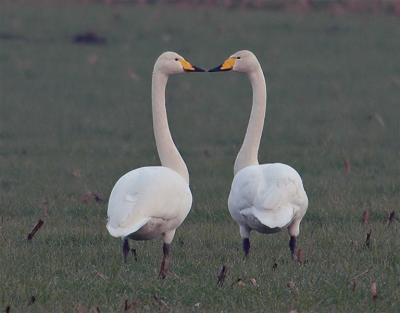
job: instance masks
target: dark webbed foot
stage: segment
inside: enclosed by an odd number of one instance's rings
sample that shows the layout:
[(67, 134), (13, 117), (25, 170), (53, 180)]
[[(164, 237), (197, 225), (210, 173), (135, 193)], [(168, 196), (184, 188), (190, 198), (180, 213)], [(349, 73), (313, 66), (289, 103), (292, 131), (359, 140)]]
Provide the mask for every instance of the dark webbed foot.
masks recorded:
[(127, 264), (127, 257), (128, 255), (130, 250), (129, 243), (127, 238), (126, 237), (123, 241), (122, 250), (125, 264), (126, 262)]
[(161, 264), (159, 275), (160, 280), (161, 279), (165, 279), (169, 271), (170, 259), (171, 244), (164, 243), (163, 246), (163, 258)]
[(291, 236), (290, 239), (289, 243), (289, 247), (291, 252), (292, 259), (295, 260), (296, 254), (295, 256), (296, 250), (296, 238), (295, 236)]
[(250, 247), (250, 242), (249, 238), (244, 238), (242, 242), (244, 254), (245, 254), (245, 257), (247, 257), (249, 253)]

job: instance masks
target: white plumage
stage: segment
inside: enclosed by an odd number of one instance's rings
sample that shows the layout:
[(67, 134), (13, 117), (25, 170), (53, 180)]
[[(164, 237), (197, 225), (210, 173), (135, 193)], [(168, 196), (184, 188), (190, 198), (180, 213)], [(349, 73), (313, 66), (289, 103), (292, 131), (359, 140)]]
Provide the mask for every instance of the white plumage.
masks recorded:
[(252, 52), (244, 50), (237, 52), (231, 56), (221, 65), (211, 70), (211, 72), (231, 70), (246, 73), (250, 80), (253, 92), (253, 100), (251, 114), (243, 144), (237, 156), (234, 167), (234, 177), (228, 201), (228, 208), (233, 219), (239, 224), (240, 234), (243, 240), (243, 248), (246, 256), (249, 252), (250, 246), (250, 231), (255, 230), (262, 233), (276, 233), (287, 226), (290, 238), (289, 246), (293, 257), (295, 253), (296, 239), (299, 234), (299, 226), (308, 206), (308, 199), (299, 174), (290, 166), (279, 163), (258, 165), (258, 152), (264, 124), (267, 97), (265, 79), (260, 65), (256, 57)]
[(130, 237), (131, 239), (142, 240), (154, 239), (175, 229), (183, 222), (190, 210), (192, 202), (192, 196), (188, 185), (184, 179), (174, 171), (166, 167), (158, 166), (151, 167), (143, 167), (129, 172), (120, 178), (115, 185), (111, 193), (109, 201), (108, 210), (109, 222), (108, 220), (107, 228), (110, 234), (115, 237)]
[[(303, 187), (302, 181), (298, 173), (291, 167), (287, 165), (279, 163), (272, 164), (254, 165), (243, 168), (235, 175), (228, 200), (228, 208), (233, 219), (239, 224), (244, 237), (248, 237), (251, 229), (255, 230), (262, 233), (274, 233), (292, 224), (296, 218), (301, 220), (305, 213), (308, 205), (308, 199)], [(293, 230), (293, 235), (298, 236), (298, 223)]]
[(192, 65), (181, 56), (173, 52), (164, 52), (157, 60), (154, 66), (152, 78), (152, 104), (153, 128), (158, 152), (162, 166), (144, 167), (130, 171), (119, 179), (112, 190), (109, 200), (107, 213), (108, 217), (107, 229), (112, 236), (123, 238), (123, 251), (125, 263), (130, 250), (128, 239), (141, 240), (147, 240), (162, 237), (163, 241), (163, 257), (160, 270), (160, 278), (165, 278), (169, 268), (170, 245), (174, 237), (176, 229), (180, 226), (190, 211), (192, 203), (192, 196), (189, 186), (189, 175), (186, 165), (174, 143), (169, 129), (165, 104), (165, 91), (169, 75), (186, 72), (197, 72), (202, 70)]

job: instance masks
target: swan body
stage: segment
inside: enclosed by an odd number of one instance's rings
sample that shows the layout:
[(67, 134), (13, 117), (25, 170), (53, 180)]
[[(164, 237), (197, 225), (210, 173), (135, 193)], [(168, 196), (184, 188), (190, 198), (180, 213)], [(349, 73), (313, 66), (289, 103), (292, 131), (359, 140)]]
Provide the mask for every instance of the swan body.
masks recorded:
[(192, 195), (189, 186), (183, 178), (176, 172), (166, 167), (158, 166), (151, 166), (133, 170), (124, 175), (118, 180), (113, 189), (110, 196), (108, 214), (110, 218), (107, 227), (110, 234), (115, 237), (129, 237), (130, 239), (143, 240), (155, 239), (175, 229), (180, 226), (188, 214), (192, 204)]
[(232, 185), (228, 200), (228, 206), (231, 216), (240, 226), (240, 231), (243, 237), (249, 236), (250, 230), (255, 230), (261, 233), (275, 233), (288, 226), (297, 218), (302, 218), (306, 211), (308, 204), (307, 196), (304, 190), (301, 178), (297, 172), (291, 167), (287, 165), (279, 163), (272, 164), (252, 165), (240, 170), (235, 176)]
[(228, 206), (231, 216), (238, 224), (243, 243), (243, 249), (247, 257), (250, 247), (250, 234), (252, 230), (268, 234), (277, 232), (284, 228), (288, 228), (290, 239), (289, 245), (293, 258), (295, 253), (296, 239), (299, 234), (299, 226), (308, 206), (308, 199), (300, 176), (296, 170), (289, 166), (281, 163), (265, 164), (258, 164), (258, 152), (264, 124), (267, 97), (265, 79), (262, 69), (255, 55), (246, 49), (235, 53), (222, 64), (211, 70), (209, 72), (224, 71), (234, 71), (246, 73), (251, 83), (253, 92), (253, 100), (250, 118), (244, 140), (234, 165), (234, 177), (228, 200)]
[(187, 72), (198, 72), (203, 70), (194, 66), (177, 53), (171, 52), (164, 52), (155, 63), (152, 78), (152, 105), (153, 127), (158, 154), (161, 162), (161, 166), (142, 167), (131, 171), (122, 176), (113, 187), (109, 200), (107, 213), (108, 217), (107, 228), (111, 236), (123, 238), (123, 253), (125, 261), (130, 250), (128, 239), (139, 240), (148, 240), (163, 237), (163, 257), (160, 270), (160, 278), (165, 278), (169, 264), (170, 246), (175, 234), (176, 229), (180, 226), (190, 211), (192, 203), (192, 196), (189, 186), (189, 175), (186, 165), (174, 143), (169, 129), (165, 104), (165, 91), (169, 75)]

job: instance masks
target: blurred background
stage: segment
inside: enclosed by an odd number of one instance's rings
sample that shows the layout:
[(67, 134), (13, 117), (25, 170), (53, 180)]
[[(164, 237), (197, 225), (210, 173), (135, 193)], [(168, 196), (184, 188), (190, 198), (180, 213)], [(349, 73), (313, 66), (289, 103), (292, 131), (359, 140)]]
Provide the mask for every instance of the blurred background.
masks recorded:
[[(0, 281), (4, 282), (0, 292), (0, 310), (9, 306), (12, 312), (84, 312), (97, 305), (102, 312), (122, 312), (125, 301), (134, 302), (136, 311), (269, 312), (398, 312), (400, 265), (398, 233), (400, 154), (400, 90), (400, 0), (203, 1), (74, 1), (0, 1)], [(120, 241), (110, 237), (105, 228), (108, 196), (116, 180), (131, 169), (159, 164), (152, 129), (150, 90), (152, 67), (158, 55), (167, 50), (176, 51), (197, 66), (211, 68), (219, 64), (231, 54), (240, 49), (250, 49), (257, 55), (266, 76), (268, 93), (267, 114), (260, 150), (260, 163), (281, 162), (293, 166), (301, 175), (310, 200), (309, 210), (302, 224), (299, 244), (304, 253), (303, 264), (290, 263), (285, 232), (272, 236), (254, 235), (254, 253), (248, 263), (242, 260), (238, 230), (227, 209), (227, 198), (233, 176), (233, 164), (243, 139), (251, 108), (251, 88), (246, 76), (236, 73), (196, 73), (171, 77), (167, 87), (167, 109), (172, 135), (189, 168), (194, 201), (192, 210), (175, 237), (173, 269), (176, 275), (163, 282), (156, 280), (161, 244), (155, 241), (135, 243), (139, 260), (124, 265), (120, 253)], [(216, 276), (223, 263), (229, 268), (226, 287), (216, 288)], [(25, 238), (40, 218), (45, 224), (30, 242)], [(374, 282), (378, 292), (378, 299), (370, 293)]]

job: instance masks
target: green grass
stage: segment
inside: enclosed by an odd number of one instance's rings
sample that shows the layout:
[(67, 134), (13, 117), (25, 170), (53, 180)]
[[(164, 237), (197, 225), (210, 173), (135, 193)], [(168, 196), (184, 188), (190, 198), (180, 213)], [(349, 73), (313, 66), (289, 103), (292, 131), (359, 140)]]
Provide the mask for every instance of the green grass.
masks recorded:
[[(102, 312), (122, 312), (125, 299), (140, 301), (138, 312), (160, 311), (154, 294), (168, 304), (161, 310), (173, 312), (286, 312), (295, 309), (300, 312), (400, 312), (400, 287), (399, 222), (386, 226), (387, 212), (399, 209), (400, 140), (399, 104), (400, 66), (398, 59), (400, 31), (397, 18), (371, 15), (332, 17), (323, 13), (304, 15), (250, 11), (155, 7), (86, 5), (18, 5), (3, 1), (0, 6), (0, 115), (0, 311), (10, 304), (12, 312), (76, 312), (78, 305), (98, 306)], [(171, 78), (167, 90), (167, 105), (171, 129), (190, 170), (194, 202), (191, 213), (177, 232), (173, 247), (173, 276), (163, 281), (157, 279), (161, 253), (161, 241), (134, 242), (139, 261), (122, 262), (119, 240), (112, 238), (105, 229), (107, 203), (82, 203), (79, 196), (88, 191), (97, 191), (107, 197), (113, 185), (122, 174), (137, 167), (158, 164), (151, 124), (150, 85), (153, 62), (163, 50), (176, 50), (198, 66), (214, 67), (231, 53), (244, 48), (254, 50), (267, 75), (268, 91), (267, 117), (260, 153), (260, 161), (289, 163), (301, 173), (310, 201), (309, 210), (302, 223), (299, 244), (308, 262), (300, 266), (290, 261), (287, 232), (269, 236), (253, 233), (251, 258), (243, 262), (238, 228), (230, 217), (226, 203), (233, 172), (233, 161), (243, 138), (250, 110), (251, 90), (246, 77), (234, 73), (182, 75)], [(108, 39), (105, 46), (88, 46), (72, 44), (71, 36), (89, 29)], [(43, 203), (48, 200), (49, 210), (43, 227), (30, 243), (25, 237), (39, 218), (43, 217)], [(216, 287), (218, 271), (224, 263), (230, 268), (223, 288)], [(377, 281), (378, 299), (373, 303), (370, 294), (370, 283)], [(370, 225), (361, 225), (363, 210), (370, 210)], [(372, 228), (371, 249), (364, 248), (365, 235)], [(368, 273), (358, 277), (355, 292), (351, 287), (351, 278), (368, 269)], [(344, 158), (351, 162), (351, 171), (347, 176), (343, 169)], [(36, 303), (27, 306), (30, 296), (36, 296)], [(81, 177), (73, 177), (72, 170), (80, 169)], [(246, 283), (242, 288), (235, 283), (239, 277)], [(97, 55), (97, 63), (91, 65), (87, 60)], [(249, 278), (255, 278), (259, 286), (251, 286)], [(291, 290), (286, 286), (291, 280), (296, 286)]]

